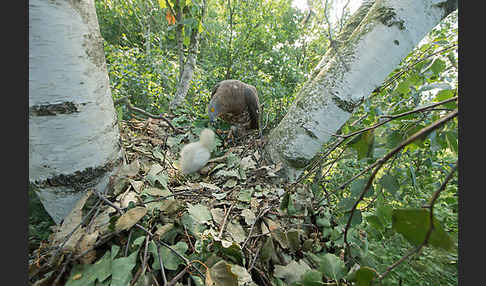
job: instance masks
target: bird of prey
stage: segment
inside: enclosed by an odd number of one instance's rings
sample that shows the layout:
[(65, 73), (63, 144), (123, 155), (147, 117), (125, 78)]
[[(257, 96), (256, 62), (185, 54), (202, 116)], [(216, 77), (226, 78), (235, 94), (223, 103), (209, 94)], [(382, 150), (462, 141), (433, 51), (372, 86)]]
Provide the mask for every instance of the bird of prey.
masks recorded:
[(260, 114), (260, 109), (259, 100), (256, 88), (253, 86), (237, 80), (223, 80), (215, 85), (212, 91), (211, 98), (208, 107), (209, 120), (213, 123), (218, 116), (225, 121), (233, 125), (236, 125), (238, 129), (258, 129), (261, 133), (259, 120)]

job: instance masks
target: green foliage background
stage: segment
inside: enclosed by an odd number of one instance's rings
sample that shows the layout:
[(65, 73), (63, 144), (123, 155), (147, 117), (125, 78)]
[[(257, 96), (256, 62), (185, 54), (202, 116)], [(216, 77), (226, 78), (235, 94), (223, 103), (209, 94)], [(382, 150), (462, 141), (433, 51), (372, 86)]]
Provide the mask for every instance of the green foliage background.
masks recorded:
[[(312, 70), (326, 51), (329, 44), (328, 33), (336, 34), (349, 14), (345, 13), (342, 20), (329, 28), (326, 17), (326, 7), (319, 1), (313, 1), (314, 11), (309, 21), (305, 22), (306, 13), (292, 7), (290, 0), (274, 1), (231, 1), (231, 12), (226, 1), (208, 1), (208, 13), (203, 25), (201, 43), (197, 59), (197, 66), (185, 104), (179, 112), (190, 114), (193, 121), (207, 121), (205, 110), (212, 86), (225, 78), (236, 78), (256, 86), (264, 109), (265, 133), (278, 124)], [(124, 1), (95, 1), (102, 35), (105, 40), (105, 49), (114, 99), (129, 94), (134, 104), (151, 112), (160, 113), (168, 111), (168, 103), (175, 91), (179, 69), (174, 32), (164, 19), (164, 13), (155, 1), (133, 1), (133, 6)], [(418, 207), (425, 205), (457, 160), (458, 143), (457, 118), (444, 127), (409, 145), (380, 171), (368, 196), (359, 207), (361, 212), (352, 229), (366, 232), (369, 246), (357, 256), (361, 266), (370, 266), (381, 272), (407, 252), (412, 246), (399, 234), (391, 230), (391, 208)], [(361, 105), (340, 133), (347, 134), (371, 126), (381, 120), (380, 116), (398, 114), (455, 96), (457, 89), (457, 12), (434, 29), (413, 52), (408, 55), (377, 91)], [(343, 189), (339, 187), (358, 172), (385, 154), (410, 135), (435, 121), (446, 112), (458, 107), (455, 101), (429, 112), (416, 113), (390, 122), (376, 129), (366, 136), (360, 135), (331, 153), (324, 161), (330, 161), (341, 156), (331, 169), (324, 168), (307, 178), (315, 192), (323, 195), (322, 203), (330, 212), (322, 218), (330, 220), (335, 227), (322, 232), (329, 237), (331, 248), (343, 246), (341, 229), (346, 221), (345, 211), (352, 203), (367, 177), (362, 177)], [(384, 284), (396, 285), (400, 279), (408, 285), (455, 285), (457, 281), (457, 251), (450, 253), (426, 248), (421, 254), (401, 265), (385, 279)], [(453, 239), (457, 242), (457, 179), (453, 178), (436, 203), (434, 214)], [(141, 2), (145, 2), (145, 14), (141, 10)], [(323, 154), (331, 145), (331, 141), (323, 150)]]
[[(424, 207), (458, 160), (458, 135), (457, 118), (408, 146), (384, 166), (377, 175), (371, 189), (359, 205), (350, 229), (351, 251), (352, 260), (344, 266), (333, 264), (334, 258), (324, 252), (338, 254), (338, 250), (343, 248), (343, 230), (348, 218), (347, 212), (355, 201), (368, 178), (367, 174), (342, 187), (345, 182), (387, 153), (412, 134), (435, 121), (446, 113), (457, 108), (456, 100), (426, 112), (420, 112), (398, 118), (368, 132), (354, 137), (323, 158), (317, 158), (317, 168), (311, 169), (305, 181), (319, 198), (317, 215), (322, 235), (328, 239), (328, 244), (319, 261), (339, 267), (343, 277), (354, 263), (375, 269), (380, 273), (413, 248), (413, 244), (392, 229), (392, 209)], [(176, 113), (175, 124), (203, 124), (207, 121), (206, 108), (212, 86), (225, 78), (239, 79), (256, 86), (264, 109), (264, 134), (279, 122), (329, 45), (328, 31), (334, 36), (349, 15), (345, 13), (341, 21), (329, 27), (326, 17), (326, 8), (321, 1), (312, 1), (315, 10), (308, 22), (305, 13), (292, 7), (290, 0), (255, 1), (231, 1), (231, 13), (228, 7), (228, 1), (208, 0), (207, 16), (201, 25), (199, 0), (185, 0), (184, 5), (184, 38), (197, 28), (201, 33), (201, 41), (197, 59), (197, 65), (186, 102)], [(169, 25), (166, 20), (167, 8), (161, 8), (157, 0), (95, 0), (104, 45), (113, 99), (129, 96), (133, 104), (154, 114), (168, 112), (168, 105), (175, 91), (179, 73), (178, 55), (174, 25)], [(395, 115), (457, 96), (457, 11), (434, 29), (401, 63), (379, 88), (359, 108), (341, 130), (341, 134), (348, 134), (379, 123), (383, 115)], [(453, 251), (425, 247), (420, 253), (399, 266), (384, 279), (383, 285), (397, 285), (401, 280), (406, 285), (457, 285), (458, 183), (455, 175), (434, 205), (434, 215), (455, 244)], [(295, 285), (312, 285), (314, 272)], [(125, 119), (131, 115), (121, 107), (117, 107)], [(322, 151), (324, 155), (335, 142), (330, 142)], [(188, 41), (184, 40), (184, 49), (188, 48)]]

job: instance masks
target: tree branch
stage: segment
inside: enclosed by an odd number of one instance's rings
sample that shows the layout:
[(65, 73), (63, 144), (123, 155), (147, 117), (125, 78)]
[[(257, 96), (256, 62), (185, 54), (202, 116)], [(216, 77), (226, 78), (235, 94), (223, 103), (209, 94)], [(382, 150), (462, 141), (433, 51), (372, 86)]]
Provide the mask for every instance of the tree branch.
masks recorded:
[(166, 122), (173, 131), (177, 133), (182, 133), (183, 131), (173, 126), (171, 122), (167, 119), (161, 115), (154, 115), (144, 110), (134, 106), (130, 101), (129, 96), (125, 96), (123, 97), (118, 99), (114, 101), (114, 105), (117, 105), (123, 102), (124, 102), (129, 110), (137, 112), (154, 119), (161, 119)]

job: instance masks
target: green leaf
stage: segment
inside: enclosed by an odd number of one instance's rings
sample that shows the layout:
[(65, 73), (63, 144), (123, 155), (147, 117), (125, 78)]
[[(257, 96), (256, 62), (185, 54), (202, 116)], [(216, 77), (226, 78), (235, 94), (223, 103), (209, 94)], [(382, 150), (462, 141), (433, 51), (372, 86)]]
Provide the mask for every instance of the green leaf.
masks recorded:
[(287, 212), (290, 215), (294, 215), (298, 214), (298, 212), (297, 210), (294, 202), (295, 198), (292, 198), (292, 195), (290, 195), (288, 203)]
[(190, 36), (185, 36), (183, 40), (183, 42), (184, 46), (189, 46), (190, 42)]
[(391, 149), (397, 146), (403, 141), (403, 137), (400, 131), (398, 130), (394, 130), (396, 131), (393, 131), (387, 136), (386, 141), (386, 146)]
[(434, 99), (435, 102), (439, 102), (453, 97), (455, 93), (454, 90), (449, 89), (447, 90), (440, 90), (436, 95)]
[(261, 260), (266, 263), (272, 258), (272, 256), (276, 255), (272, 237), (268, 235), (267, 239), (264, 244), (261, 251)]
[(202, 233), (206, 228), (207, 227), (193, 216), (187, 213), (185, 213), (181, 218), (181, 223), (187, 228), (188, 232), (197, 237), (198, 238), (200, 238)]
[(101, 282), (105, 280), (111, 275), (111, 271), (112, 265), (111, 255), (110, 251), (107, 251), (103, 257), (96, 262), (94, 263), (95, 267), (95, 274), (99, 282), (100, 281)]
[(398, 180), (394, 176), (387, 174), (381, 178), (380, 182), (383, 187), (383, 189), (393, 195), (399, 190), (400, 186)]
[(303, 275), (307, 272), (311, 270), (311, 269), (302, 259), (298, 262), (291, 260), (290, 263), (284, 266), (280, 265), (275, 265), (274, 276), (282, 279), (289, 285), (295, 282), (297, 282), (301, 280)]
[(221, 286), (238, 286), (238, 276), (234, 274), (231, 270), (231, 265), (224, 261), (225, 260), (221, 260), (213, 265), (206, 274), (206, 285)]
[(112, 244), (111, 253), (111, 260), (114, 260), (120, 249), (120, 246), (119, 246), (115, 244), (113, 246)]
[(159, 256), (158, 254), (157, 247), (156, 243), (152, 240), (149, 242), (148, 249), (148, 250), (153, 256), (152, 270), (160, 270)]
[(344, 262), (339, 259), (340, 258), (335, 255), (330, 253), (327, 253), (322, 256), (321, 255), (320, 262), (319, 270), (323, 273), (328, 277), (333, 279), (337, 281), (342, 278), (346, 275), (346, 268)]
[(322, 273), (316, 270), (310, 270), (301, 276), (302, 280), (301, 281), (303, 286), (319, 286), (323, 285), (322, 277)]
[(223, 255), (224, 258), (228, 258), (229, 259), (234, 263), (238, 264), (239, 265), (244, 265), (244, 255), (239, 244), (235, 242), (227, 243), (229, 242), (219, 241), (215, 241), (214, 244), (216, 248), (220, 250)]
[(410, 80), (406, 79), (407, 80), (402, 80), (397, 86), (395, 89), (395, 92), (402, 94), (405, 94), (409, 92), (409, 89), (411, 85), (412, 84)]
[[(362, 221), (362, 215), (360, 210), (356, 209), (355, 209), (351, 220), (350, 227), (353, 227), (360, 224)], [(340, 224), (346, 225), (349, 218), (351, 214), (352, 213), (348, 212), (343, 215), (340, 220), (339, 219)]]
[(292, 229), (286, 232), (288, 243), (288, 244), (291, 250), (295, 252), (295, 251), (299, 250), (301, 246), (300, 239), (300, 231), (296, 229)]
[(286, 192), (282, 198), (280, 203), (279, 208), (280, 210), (284, 210), (288, 208), (289, 203), (290, 199), (290, 192)]
[[(393, 210), (392, 219), (392, 229), (398, 233), (402, 234), (409, 242), (416, 246), (417, 246), (424, 242), (425, 238), (430, 226), (430, 214), (429, 210), (421, 208), (410, 208), (406, 209), (397, 209)], [(453, 250), (454, 244), (452, 240), (442, 227), (438, 220), (434, 218), (433, 226), (433, 230), (429, 239), (429, 244), (435, 247), (447, 250)]]
[(239, 243), (240, 243), (244, 242), (246, 238), (246, 234), (243, 228), (236, 219), (232, 221), (228, 222), (226, 230), (233, 240)]
[(356, 199), (348, 197), (349, 198), (345, 198), (338, 202), (338, 208), (344, 211), (348, 211), (351, 210), (356, 200)]
[(192, 26), (192, 24), (196, 21), (192, 18), (185, 18), (183, 21), (183, 25)]
[(438, 58), (436, 58), (429, 67), (432, 72), (436, 75), (437, 75), (443, 71), (446, 67), (446, 65), (444, 61)]
[(256, 285), (252, 280), (252, 278), (250, 274), (247, 269), (243, 267), (238, 265), (230, 264), (231, 270), (231, 272), (237, 276), (238, 284), (239, 285)]
[(227, 156), (226, 160), (227, 168), (230, 169), (239, 165), (240, 161), (240, 159), (237, 155), (233, 153), (229, 153)]
[(240, 201), (249, 203), (250, 202), (253, 191), (253, 189), (251, 188), (249, 189), (245, 189), (240, 191), (238, 195), (238, 200)]
[(209, 210), (206, 206), (200, 204), (194, 205), (187, 203), (188, 207), (188, 213), (196, 219), (201, 223), (208, 223), (212, 218), (211, 212)]
[[(169, 248), (161, 246), (159, 250), (161, 255), (163, 259), (164, 268), (168, 270), (177, 270), (177, 269), (180, 264), (184, 264), (184, 261), (178, 256), (172, 252)], [(184, 255), (188, 248), (188, 246), (185, 242), (181, 241), (180, 241), (175, 245), (171, 246), (174, 250), (178, 252), (179, 254)], [(160, 263), (158, 266), (160, 270)], [(158, 260), (156, 265), (155, 263), (155, 267), (158, 263)]]
[(164, 170), (160, 165), (161, 164), (155, 163), (157, 164), (152, 165), (149, 171), (146, 176), (146, 178), (149, 182), (151, 186), (155, 186), (155, 184), (157, 181), (166, 189), (167, 189), (168, 177)]
[(372, 157), (372, 154), (374, 142), (374, 129), (372, 129), (362, 133), (357, 136), (350, 142), (350, 146), (357, 151), (359, 160), (364, 159), (362, 158)]
[[(358, 179), (352, 183), (350, 189), (352, 199), (353, 198), (357, 199), (360, 195), (366, 185), (368, 181), (368, 179)], [(371, 186), (367, 192), (366, 191), (365, 197), (368, 197), (373, 194), (373, 187)]]
[(377, 277), (376, 272), (374, 269), (364, 266), (366, 267), (359, 267), (361, 268), (356, 271), (356, 286), (369, 286), (371, 285), (371, 281), (376, 277)]
[(119, 258), (112, 261), (112, 279), (111, 286), (127, 286), (132, 278), (132, 270), (135, 266), (138, 252), (138, 249), (127, 257)]
[(378, 200), (375, 212), (376, 216), (377, 216), (382, 224), (386, 226), (388, 224), (392, 221), (391, 220), (393, 210), (390, 206), (386, 205), (383, 201), (383, 198), (380, 196)]
[(96, 281), (96, 276), (93, 271), (94, 269), (93, 265), (89, 264), (85, 265), (80, 264), (76, 264), (71, 271), (71, 274), (67, 281), (65, 285), (70, 286), (89, 286), (94, 285), (95, 279)]
[(454, 152), (456, 155), (458, 152), (458, 144), (457, 131), (451, 131), (446, 133), (446, 139), (448, 146), (452, 152)]
[(376, 229), (380, 231), (383, 231), (385, 228), (383, 224), (378, 217), (379, 216), (374, 215), (370, 215), (366, 217), (366, 219), (369, 224)]
[(317, 226), (322, 227), (329, 228), (331, 226), (330, 219), (329, 217), (325, 216), (319, 216), (318, 218), (317, 216), (316, 222)]

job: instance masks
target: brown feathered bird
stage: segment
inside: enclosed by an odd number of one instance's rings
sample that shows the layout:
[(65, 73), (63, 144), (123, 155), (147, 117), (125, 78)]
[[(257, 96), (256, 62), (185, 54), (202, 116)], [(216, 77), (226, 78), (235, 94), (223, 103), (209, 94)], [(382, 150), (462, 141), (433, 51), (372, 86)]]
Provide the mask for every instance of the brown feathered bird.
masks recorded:
[(201, 132), (199, 141), (187, 144), (181, 149), (180, 156), (179, 165), (181, 170), (183, 174), (187, 174), (192, 173), (198, 171), (205, 166), (209, 159), (211, 155), (211, 151), (213, 147), (214, 139), (215, 136), (213, 130), (206, 128), (201, 131)]
[(218, 116), (219, 117), (229, 123), (245, 129), (260, 129), (259, 119), (260, 113), (260, 109), (259, 100), (256, 88), (253, 86), (237, 80), (223, 80), (214, 86), (208, 107), (209, 121), (214, 122)]

